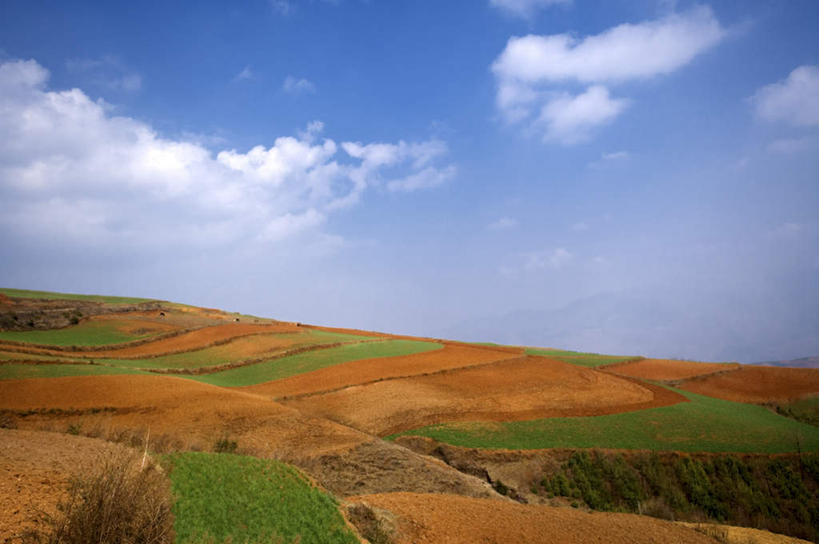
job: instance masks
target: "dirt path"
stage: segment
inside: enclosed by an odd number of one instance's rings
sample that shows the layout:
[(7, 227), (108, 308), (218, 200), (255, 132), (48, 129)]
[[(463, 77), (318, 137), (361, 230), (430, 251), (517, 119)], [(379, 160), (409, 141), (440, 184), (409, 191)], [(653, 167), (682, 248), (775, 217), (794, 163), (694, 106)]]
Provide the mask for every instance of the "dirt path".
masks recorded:
[(319, 417), (327, 418), (378, 436), (383, 436), (404, 430), (437, 423), (460, 421), (504, 421), (554, 417), (602, 415), (671, 404), (685, 400), (682, 396), (667, 390), (543, 357), (520, 357), (489, 364), (463, 368), (426, 375), (349, 387), (329, 393), (285, 400), (284, 404)]
[(388, 511), (395, 516), (397, 544), (466, 544), (547, 543), (558, 542), (562, 544), (601, 543), (656, 544), (709, 543), (714, 544), (716, 540), (674, 523), (638, 515), (607, 513), (589, 513), (569, 508), (529, 505), (442, 494), (392, 493), (351, 497), (345, 504), (363, 503), (369, 506)]

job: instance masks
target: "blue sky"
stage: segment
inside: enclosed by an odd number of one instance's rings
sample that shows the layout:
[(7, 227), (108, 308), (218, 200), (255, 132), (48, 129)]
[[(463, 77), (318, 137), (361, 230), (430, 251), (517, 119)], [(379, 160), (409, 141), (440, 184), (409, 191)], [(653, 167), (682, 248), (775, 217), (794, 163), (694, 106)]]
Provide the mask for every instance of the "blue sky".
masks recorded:
[(5, 286), (157, 297), (287, 319), (415, 334), (699, 359), (754, 361), (819, 354), (819, 84), (819, 5), (809, 0), (741, 2), (522, 0), (423, 2), (336, 0), (169, 3), (11, 2), (0, 4), (0, 280)]

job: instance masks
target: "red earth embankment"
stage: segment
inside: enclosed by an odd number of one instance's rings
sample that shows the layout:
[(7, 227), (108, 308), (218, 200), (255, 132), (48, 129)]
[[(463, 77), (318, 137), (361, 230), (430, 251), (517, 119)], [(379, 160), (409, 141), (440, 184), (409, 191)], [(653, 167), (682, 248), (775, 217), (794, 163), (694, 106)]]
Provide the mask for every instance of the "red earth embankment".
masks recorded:
[(679, 386), (688, 391), (732, 401), (754, 403), (761, 403), (790, 400), (819, 393), (819, 369), (809, 369), (751, 366), (743, 366), (737, 371), (711, 376), (700, 379), (692, 379)]
[(643, 359), (638, 361), (608, 366), (606, 370), (614, 374), (629, 376), (635, 378), (662, 381), (674, 381), (688, 379), (694, 377), (735, 370), (741, 366), (737, 363), (704, 363), (680, 360), (660, 359)]

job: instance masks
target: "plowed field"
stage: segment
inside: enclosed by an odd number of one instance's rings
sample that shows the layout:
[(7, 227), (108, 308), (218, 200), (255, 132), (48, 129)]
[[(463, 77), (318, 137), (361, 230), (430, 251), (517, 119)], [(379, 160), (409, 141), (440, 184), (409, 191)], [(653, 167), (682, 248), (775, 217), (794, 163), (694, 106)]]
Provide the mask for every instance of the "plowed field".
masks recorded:
[(63, 497), (71, 477), (79, 470), (87, 466), (103, 454), (123, 450), (121, 446), (101, 440), (58, 433), (0, 429), (0, 542), (16, 544), (23, 541), (15, 536), (26, 530), (37, 526), (38, 512), (55, 513), (57, 504)]
[(701, 394), (732, 401), (758, 403), (795, 399), (812, 394), (819, 393), (819, 369), (807, 369), (753, 366), (743, 366), (737, 371), (705, 378), (692, 380), (681, 385), (682, 389)]
[(443, 349), (405, 356), (377, 358), (354, 361), (283, 379), (242, 388), (247, 391), (271, 396), (275, 398), (335, 390), (353, 385), (362, 384), (390, 378), (426, 374), (443, 370), (464, 367), (519, 357), (513, 352), (488, 348), (478, 348), (457, 344), (446, 343)]
[(715, 543), (713, 539), (686, 527), (658, 519), (628, 514), (602, 513), (588, 513), (573, 509), (553, 507), (439, 494), (391, 493), (350, 498), (348, 504), (358, 502), (391, 512), (396, 518), (396, 542), (400, 544), (467, 544), (544, 543), (559, 542), (563, 544), (582, 543), (674, 544)]
[[(39, 414), (19, 418), (18, 426), (34, 425), (52, 422), (58, 430), (64, 430), (68, 424), (79, 424), (84, 429), (97, 429), (104, 434), (113, 429), (150, 430), (153, 436), (166, 435), (188, 447), (210, 450), (219, 438), (228, 433), (243, 448), (267, 456), (276, 454), (309, 456), (351, 447), (372, 438), (354, 430), (330, 422), (309, 417), (260, 396), (174, 377), (137, 375), (115, 375), (43, 379), (7, 380), (0, 382), (0, 410), (19, 412), (36, 410)], [(68, 415), (48, 415), (48, 409), (71, 411)]]
[[(343, 423), (364, 431), (382, 436), (426, 425), (459, 421), (508, 421), (560, 416), (600, 415), (675, 403), (658, 396), (648, 387), (614, 376), (542, 357), (529, 356), (473, 367), (451, 370), (429, 375), (382, 381), (366, 385), (349, 387), (333, 392), (290, 399), (283, 402), (302, 411)], [(678, 402), (684, 400), (678, 395), (671, 394)]]
[(661, 359), (644, 359), (639, 361), (611, 366), (608, 371), (616, 374), (645, 379), (663, 381), (673, 381), (686, 379), (699, 376), (738, 369), (740, 364), (734, 363), (703, 363), (679, 360)]

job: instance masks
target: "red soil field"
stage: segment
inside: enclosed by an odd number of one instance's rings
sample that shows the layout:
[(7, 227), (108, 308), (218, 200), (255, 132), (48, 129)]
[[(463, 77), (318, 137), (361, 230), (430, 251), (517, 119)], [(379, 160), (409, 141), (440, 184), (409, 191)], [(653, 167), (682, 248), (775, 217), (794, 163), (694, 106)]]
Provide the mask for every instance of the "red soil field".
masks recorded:
[(291, 325), (280, 324), (272, 325), (231, 323), (206, 327), (188, 332), (175, 336), (124, 348), (92, 351), (74, 351), (68, 352), (44, 349), (28, 350), (35, 353), (65, 356), (67, 352), (73, 357), (112, 358), (135, 358), (187, 351), (204, 348), (219, 342), (259, 333), (281, 333), (298, 332), (298, 328)]
[[(364, 434), (329, 421), (312, 418), (261, 396), (222, 388), (185, 379), (165, 376), (113, 375), (0, 381), (0, 409), (19, 413), (32, 410), (41, 411), (39, 415), (18, 418), (18, 427), (54, 422), (56, 429), (64, 431), (68, 424), (79, 423), (84, 431), (95, 429), (105, 436), (115, 429), (150, 430), (152, 436), (166, 435), (187, 448), (210, 450), (218, 439), (227, 434), (244, 448), (260, 455), (307, 456), (347, 449), (372, 438)], [(71, 410), (78, 415), (41, 414), (51, 409)]]
[(469, 366), (518, 357), (518, 355), (504, 350), (468, 346), (460, 344), (446, 343), (442, 349), (407, 356), (387, 357), (358, 360), (266, 383), (240, 388), (246, 391), (270, 396), (275, 398), (335, 390), (353, 385), (368, 383), (379, 380), (423, 374), (449, 369)]
[(483, 499), (441, 494), (387, 493), (349, 498), (346, 504), (361, 503), (390, 512), (396, 516), (396, 544), (482, 544), (559, 542), (563, 544), (586, 543), (681, 544), (714, 543), (714, 540), (689, 528), (666, 521), (638, 515), (611, 513), (589, 513), (569, 508), (519, 504), (514, 502)]
[(612, 373), (637, 378), (664, 381), (673, 381), (687, 379), (692, 377), (739, 369), (739, 363), (704, 363), (678, 360), (662, 359), (644, 359), (633, 362), (608, 366), (606, 370)]
[(688, 391), (732, 401), (755, 403), (790, 400), (819, 393), (819, 369), (808, 369), (754, 366), (744, 366), (733, 372), (687, 381), (679, 387)]
[(527, 356), (479, 366), (450, 370), (422, 376), (382, 381), (321, 394), (289, 399), (282, 402), (299, 410), (336, 421), (370, 433), (382, 436), (425, 425), (458, 421), (503, 421), (533, 419), (543, 417), (601, 415), (671, 404), (685, 400), (682, 396), (664, 389), (634, 382), (604, 373), (542, 357)]
[(17, 535), (26, 530), (37, 527), (38, 512), (56, 513), (56, 505), (64, 497), (70, 478), (78, 471), (90, 466), (99, 456), (124, 450), (122, 446), (101, 440), (58, 433), (0, 429), (0, 542), (11, 544), (22, 542)]

